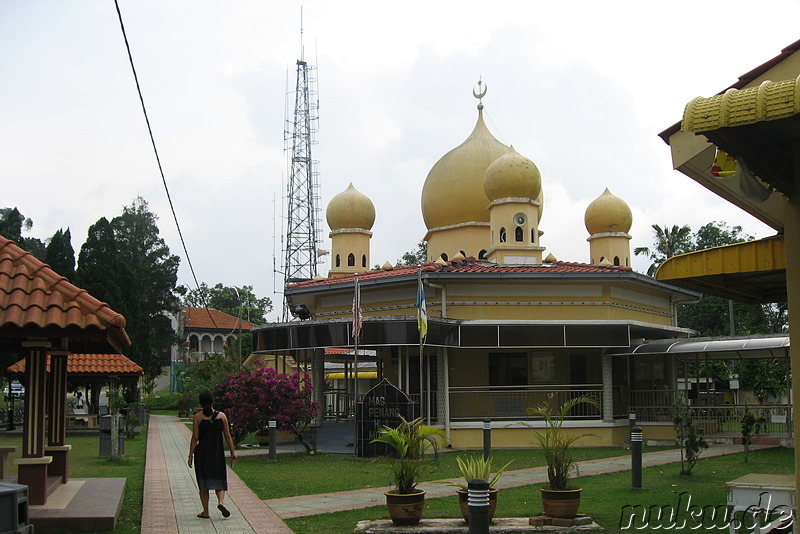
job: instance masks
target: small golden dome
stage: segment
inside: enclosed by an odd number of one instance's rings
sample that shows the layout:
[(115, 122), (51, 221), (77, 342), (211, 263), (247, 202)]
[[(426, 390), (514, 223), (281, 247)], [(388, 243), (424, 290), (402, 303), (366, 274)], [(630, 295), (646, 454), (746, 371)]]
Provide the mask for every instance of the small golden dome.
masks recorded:
[(390, 262), (386, 261), (382, 266), (382, 270), (386, 271), (390, 271), (394, 268)]
[(326, 217), (329, 226), (332, 231), (347, 228), (355, 228), (367, 230), (371, 230), (375, 220), (375, 209), (373, 204), (369, 198), (355, 189), (351, 182), (347, 189), (333, 197), (327, 206)]
[(518, 153), (512, 146), (507, 152), (490, 164), (486, 171), (483, 184), (485, 193), (490, 201), (511, 197), (537, 199), (541, 192), (541, 175), (535, 164), (529, 159)]
[(550, 252), (546, 258), (545, 258), (544, 262), (547, 263), (552, 263), (558, 261), (556, 257), (551, 253)]
[(632, 225), (632, 214), (628, 205), (621, 199), (614, 195), (606, 188), (604, 192), (587, 207), (585, 214), (585, 226), (590, 235), (611, 232), (628, 233)]
[(508, 147), (495, 139), (484, 123), (481, 103), (477, 122), (472, 132), (464, 142), (441, 157), (429, 172), (422, 190), (421, 207), (424, 221), (428, 230), (435, 228), (469, 222), (489, 222), (488, 199), (484, 191), (483, 184), (486, 170), (491, 163), (507, 151)]

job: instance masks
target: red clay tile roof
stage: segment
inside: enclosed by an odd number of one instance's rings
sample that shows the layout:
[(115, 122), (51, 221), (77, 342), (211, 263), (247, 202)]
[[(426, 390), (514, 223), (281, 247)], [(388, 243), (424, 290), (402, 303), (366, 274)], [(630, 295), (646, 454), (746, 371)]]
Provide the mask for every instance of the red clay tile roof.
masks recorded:
[[(189, 329), (208, 330), (225, 330), (230, 331), (239, 329), (239, 321), (237, 317), (231, 315), (214, 309), (206, 308), (200, 308), (184, 307), (183, 309), (186, 313), (184, 324), (185, 328)], [(248, 332), (254, 325), (253, 323), (243, 320), (241, 322), (241, 329)]]
[[(450, 262), (445, 266), (441, 266), (435, 263), (427, 263), (420, 266), (406, 266), (396, 267), (391, 270), (377, 270), (358, 273), (358, 277), (360, 281), (411, 275), (420, 269), (424, 272), (475, 273), (587, 273), (609, 273), (632, 272), (631, 267), (619, 266), (603, 266), (588, 264), (556, 261), (548, 264), (530, 265), (500, 265), (485, 261), (469, 258), (460, 262)], [(346, 275), (326, 279), (305, 281), (290, 285), (291, 288), (312, 287), (353, 281), (355, 275)]]
[(38, 337), (65, 338), (90, 342), (95, 346), (120, 351), (131, 344), (125, 329), (125, 317), (114, 311), (106, 304), (98, 300), (82, 289), (75, 286), (32, 255), (0, 235), (0, 339)]
[[(139, 376), (144, 374), (143, 368), (122, 354), (69, 354), (67, 362), (67, 373), (72, 375), (93, 376)], [(25, 359), (23, 359), (8, 367), (8, 372), (12, 374), (25, 374)], [(47, 372), (50, 372), (50, 357), (48, 354), (47, 363)]]

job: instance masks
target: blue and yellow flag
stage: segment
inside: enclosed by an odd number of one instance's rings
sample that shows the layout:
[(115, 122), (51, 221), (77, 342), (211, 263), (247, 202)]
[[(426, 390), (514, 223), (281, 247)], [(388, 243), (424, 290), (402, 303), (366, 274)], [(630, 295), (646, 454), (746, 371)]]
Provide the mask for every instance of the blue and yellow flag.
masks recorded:
[(425, 295), (420, 272), (418, 278), (418, 286), (416, 302), (417, 312), (418, 328), (420, 335), (420, 339), (424, 340), (427, 334), (428, 328), (428, 320), (427, 315)]

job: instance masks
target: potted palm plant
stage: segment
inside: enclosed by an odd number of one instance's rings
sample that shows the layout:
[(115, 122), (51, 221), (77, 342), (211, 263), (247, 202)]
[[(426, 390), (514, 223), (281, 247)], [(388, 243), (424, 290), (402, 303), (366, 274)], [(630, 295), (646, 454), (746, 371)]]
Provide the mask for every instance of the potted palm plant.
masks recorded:
[(385, 492), (388, 511), (393, 524), (400, 526), (405, 525), (414, 525), (419, 523), (423, 512), (426, 492), (416, 487), (420, 477), (432, 471), (438, 464), (438, 438), (444, 438), (443, 431), (434, 427), (424, 425), (421, 417), (409, 421), (399, 415), (401, 422), (397, 427), (384, 426), (372, 442), (387, 444), (395, 454), (378, 458), (391, 466), (393, 489)]
[(486, 480), (489, 484), (489, 510), (490, 522), (494, 516), (496, 507), (498, 490), (495, 485), (501, 477), (503, 473), (514, 460), (510, 461), (493, 473), (491, 456), (485, 457), (482, 455), (470, 455), (456, 458), (457, 463), (462, 476), (465, 482), (453, 481), (443, 482), (452, 485), (458, 488), (457, 493), (459, 497), (459, 505), (462, 516), (467, 523), (469, 520), (468, 493), (468, 483), (474, 479), (481, 479)]
[(573, 518), (577, 515), (582, 489), (570, 487), (569, 480), (575, 469), (576, 462), (572, 447), (577, 440), (591, 435), (566, 432), (562, 425), (572, 409), (581, 404), (588, 404), (600, 408), (595, 400), (586, 396), (573, 397), (559, 406), (554, 406), (555, 402), (554, 394), (550, 394), (547, 402), (529, 410), (529, 414), (542, 417), (545, 423), (543, 432), (533, 427), (536, 440), (543, 451), (547, 465), (549, 488), (541, 488), (542, 502), (545, 515), (562, 518)]

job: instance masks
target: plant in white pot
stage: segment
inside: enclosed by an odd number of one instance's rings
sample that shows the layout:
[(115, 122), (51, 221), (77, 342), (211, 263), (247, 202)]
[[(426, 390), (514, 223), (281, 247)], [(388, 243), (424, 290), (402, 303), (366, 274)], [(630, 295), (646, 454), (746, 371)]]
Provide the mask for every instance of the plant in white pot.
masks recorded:
[(461, 513), (464, 520), (468, 522), (469, 518), (468, 497), (468, 483), (474, 479), (481, 479), (486, 480), (489, 484), (489, 510), (490, 522), (494, 516), (496, 508), (498, 489), (494, 488), (504, 472), (514, 460), (510, 461), (495, 472), (493, 471), (492, 460), (491, 456), (485, 457), (481, 454), (479, 455), (468, 455), (457, 457), (456, 460), (461, 474), (464, 480), (464, 483), (456, 481), (445, 481), (445, 483), (452, 485), (458, 488), (459, 504)]
[(390, 517), (395, 525), (417, 525), (421, 519), (424, 508), (425, 491), (416, 487), (420, 477), (433, 471), (438, 464), (438, 439), (445, 437), (440, 429), (425, 425), (421, 417), (408, 421), (400, 415), (400, 423), (397, 427), (384, 426), (372, 443), (383, 443), (389, 446), (395, 454), (391, 456), (385, 456), (378, 459), (391, 465), (393, 489), (385, 493)]
[(545, 515), (563, 518), (574, 518), (577, 514), (582, 489), (570, 488), (569, 481), (576, 468), (576, 462), (572, 447), (580, 439), (592, 435), (565, 431), (563, 424), (571, 411), (579, 405), (586, 404), (599, 408), (598, 402), (587, 396), (573, 397), (560, 405), (556, 405), (554, 394), (550, 394), (547, 402), (529, 410), (529, 414), (542, 417), (545, 423), (543, 431), (533, 427), (536, 440), (543, 451), (547, 465), (549, 489), (541, 488), (542, 502)]

